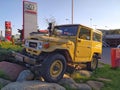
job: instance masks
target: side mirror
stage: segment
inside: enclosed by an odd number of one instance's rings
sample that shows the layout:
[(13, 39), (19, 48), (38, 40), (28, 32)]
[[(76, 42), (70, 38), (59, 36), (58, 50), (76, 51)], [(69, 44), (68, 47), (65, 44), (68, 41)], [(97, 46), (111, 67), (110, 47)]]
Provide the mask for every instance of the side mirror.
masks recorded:
[(52, 23), (47, 24), (49, 25), (48, 28), (49, 32), (49, 36), (53, 35), (52, 34), (52, 29), (51, 31), (52, 27)]

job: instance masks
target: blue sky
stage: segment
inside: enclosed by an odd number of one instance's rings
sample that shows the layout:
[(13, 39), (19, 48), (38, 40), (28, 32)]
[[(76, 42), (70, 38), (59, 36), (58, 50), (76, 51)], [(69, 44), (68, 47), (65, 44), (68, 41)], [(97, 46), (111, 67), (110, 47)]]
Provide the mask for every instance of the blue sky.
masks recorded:
[[(81, 24), (94, 28), (112, 29), (120, 28), (120, 0), (74, 0), (74, 23), (77, 24)], [(57, 24), (66, 24), (71, 23), (71, 1), (73, 0), (27, 0), (29, 1), (36, 2), (38, 6), (38, 25), (40, 29), (45, 29), (47, 28), (47, 24), (46, 19), (55, 18)], [(4, 22), (6, 21), (10, 21), (12, 22), (13, 34), (15, 34), (17, 33), (17, 29), (21, 29), (22, 27), (22, 6), (22, 1), (24, 0), (0, 0), (0, 30), (4, 31)]]

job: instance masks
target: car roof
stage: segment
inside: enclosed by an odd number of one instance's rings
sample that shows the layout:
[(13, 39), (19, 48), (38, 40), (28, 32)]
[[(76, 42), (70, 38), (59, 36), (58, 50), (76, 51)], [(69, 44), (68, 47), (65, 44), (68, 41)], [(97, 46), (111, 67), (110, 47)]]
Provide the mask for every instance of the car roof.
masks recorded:
[(80, 26), (88, 28), (92, 30), (94, 30), (92, 31), (100, 34), (102, 34), (102, 33), (100, 30), (94, 29), (90, 27), (80, 24), (65, 24), (61, 25), (55, 25), (58, 26)]

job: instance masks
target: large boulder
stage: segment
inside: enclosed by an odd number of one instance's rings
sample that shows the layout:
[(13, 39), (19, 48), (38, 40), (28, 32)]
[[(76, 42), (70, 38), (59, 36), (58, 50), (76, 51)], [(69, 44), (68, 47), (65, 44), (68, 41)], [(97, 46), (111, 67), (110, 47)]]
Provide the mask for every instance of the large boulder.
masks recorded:
[(112, 80), (105, 78), (97, 78), (97, 80), (104, 82), (111, 82)]
[(1, 90), (65, 90), (65, 88), (57, 84), (53, 83), (49, 83), (37, 81), (24, 81), (22, 82), (17, 82), (11, 83), (2, 88)]
[(75, 90), (92, 90), (92, 89), (88, 84), (84, 83), (81, 83), (77, 84), (77, 89)]
[(0, 63), (0, 70), (3, 71), (6, 76), (8, 76), (8, 77), (11, 81), (15, 81), (20, 73), (22, 71), (26, 69), (26, 68), (20, 65), (13, 63), (3, 61), (1, 62)]
[(65, 87), (68, 87), (73, 89), (77, 89), (76, 85), (77, 87), (77, 83), (71, 78), (64, 78), (62, 79), (57, 83)]
[(87, 84), (93, 88), (93, 90), (101, 90), (101, 89), (104, 85), (104, 83), (98, 81), (94, 81), (90, 80), (91, 81), (87, 81)]
[(62, 79), (57, 83), (65, 87), (75, 90), (92, 90), (90, 86), (84, 83), (77, 83), (69, 76), (65, 74), (63, 78), (64, 79)]

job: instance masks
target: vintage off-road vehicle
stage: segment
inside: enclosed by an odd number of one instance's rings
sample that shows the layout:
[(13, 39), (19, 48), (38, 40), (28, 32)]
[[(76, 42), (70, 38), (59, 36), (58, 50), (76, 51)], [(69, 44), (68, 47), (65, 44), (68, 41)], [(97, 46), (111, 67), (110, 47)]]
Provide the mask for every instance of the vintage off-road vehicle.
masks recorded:
[(25, 64), (30, 67), (30, 69), (40, 76), (41, 74), (45, 81), (52, 82), (58, 82), (63, 76), (66, 71), (66, 70), (70, 69), (70, 67), (75, 68), (79, 67), (80, 64), (86, 64), (88, 70), (94, 70), (97, 68), (98, 64), (98, 59), (102, 58), (101, 57), (102, 47), (102, 35), (101, 31), (97, 30), (92, 30), (94, 29), (78, 24), (73, 24), (71, 25), (63, 25), (55, 26), (52, 31), (50, 29), (50, 35), (42, 36), (44, 35), (34, 35), (25, 41), (24, 49), (22, 53), (14, 53), (15, 59)]

